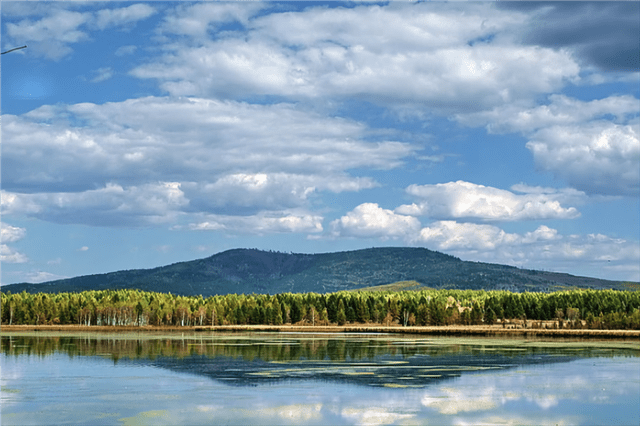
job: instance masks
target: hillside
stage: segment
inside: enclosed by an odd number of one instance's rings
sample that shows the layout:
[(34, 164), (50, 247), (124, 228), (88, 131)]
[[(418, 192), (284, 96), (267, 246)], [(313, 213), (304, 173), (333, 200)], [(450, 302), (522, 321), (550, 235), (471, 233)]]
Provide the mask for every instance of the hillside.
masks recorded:
[(377, 286), (404, 281), (415, 281), (423, 286), (437, 289), (441, 288), (525, 291), (551, 291), (573, 287), (600, 289), (608, 288), (629, 290), (629, 285), (617, 282), (557, 273), (528, 270), (502, 265), (463, 261), (452, 256), (422, 248), (389, 248), (385, 247), (343, 252), (316, 254), (294, 254), (248, 249), (233, 249), (205, 258), (151, 269), (131, 270), (77, 277), (38, 284), (21, 283), (2, 286), (2, 292), (75, 292), (91, 290), (134, 288), (147, 291), (166, 292), (182, 295), (209, 295), (236, 293), (254, 293), (313, 292), (323, 293)]

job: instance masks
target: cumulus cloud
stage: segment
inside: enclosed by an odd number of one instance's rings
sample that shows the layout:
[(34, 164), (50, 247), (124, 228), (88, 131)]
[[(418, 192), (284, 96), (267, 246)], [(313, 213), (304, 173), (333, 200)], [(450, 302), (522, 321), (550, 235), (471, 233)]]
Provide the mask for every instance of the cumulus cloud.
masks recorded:
[(460, 222), (449, 220), (434, 221), (423, 227), (416, 217), (381, 208), (376, 204), (366, 203), (358, 206), (350, 212), (330, 224), (330, 231), (324, 238), (351, 237), (389, 239), (396, 239), (413, 246), (421, 246), (451, 254), (466, 260), (505, 264), (535, 269), (541, 269), (574, 273), (578, 270), (587, 271), (593, 276), (640, 281), (640, 247), (637, 242), (601, 234), (565, 235), (545, 225), (539, 225), (534, 230), (521, 233), (510, 233), (494, 225)]
[(439, 249), (448, 251), (455, 250), (479, 250), (492, 251), (499, 247), (506, 245), (512, 245), (518, 241), (518, 235), (514, 234), (510, 234), (495, 226), (469, 223), (460, 223), (453, 221), (438, 221), (431, 224), (431, 226), (421, 229), (416, 241), (434, 246)]
[(207, 37), (210, 30), (215, 30), (218, 25), (231, 22), (238, 22), (244, 25), (248, 23), (249, 18), (268, 5), (257, 2), (243, 3), (206, 3), (201, 3), (186, 5), (180, 5), (168, 13), (160, 27), (160, 32), (188, 36), (198, 40)]
[(7, 263), (24, 263), (28, 261), (28, 257), (25, 255), (17, 251), (5, 244), (0, 244), (0, 261)]
[(134, 23), (140, 20), (146, 19), (156, 13), (156, 10), (148, 4), (138, 3), (127, 7), (110, 9), (103, 9), (96, 12), (95, 17), (95, 25), (102, 30), (114, 26), (119, 26)]
[(3, 192), (3, 214), (22, 214), (56, 223), (75, 223), (105, 226), (138, 226), (170, 222), (178, 215), (180, 208), (188, 204), (178, 183), (168, 182), (125, 187), (111, 183), (100, 189), (77, 192), (37, 193), (13, 193)]
[(88, 34), (79, 28), (90, 21), (92, 17), (90, 13), (85, 13), (63, 10), (55, 10), (51, 15), (38, 20), (25, 19), (15, 23), (9, 22), (5, 24), (7, 33), (10, 38), (28, 44), (30, 51), (47, 58), (57, 60), (73, 51), (68, 45), (88, 39)]
[(216, 215), (206, 215), (202, 221), (189, 224), (189, 229), (197, 231), (217, 231), (221, 230), (226, 232), (235, 233), (255, 234), (260, 235), (274, 233), (306, 233), (311, 234), (323, 232), (322, 222), (324, 218), (315, 214), (297, 211), (290, 211), (276, 212), (272, 211), (270, 212), (260, 212), (254, 215), (246, 216)]
[(0, 211), (2, 215), (23, 214), (30, 214), (37, 213), (41, 207), (30, 197), (24, 197), (20, 194), (16, 194), (2, 190), (0, 190)]
[[(636, 281), (640, 278), (640, 246), (634, 241), (611, 237), (601, 234), (573, 235), (562, 235), (554, 229), (541, 225), (536, 230), (522, 234), (507, 232), (493, 225), (466, 223), (460, 223), (453, 221), (437, 221), (422, 229), (417, 238), (412, 239), (413, 244), (422, 245), (432, 249), (441, 250), (464, 259), (521, 266), (533, 269), (549, 269), (563, 271), (574, 268), (579, 265), (586, 270), (590, 270), (593, 276), (602, 276), (603, 272), (625, 279), (632, 279)], [(624, 273), (619, 273), (622, 266)]]
[(538, 193), (516, 194), (509, 191), (461, 181), (442, 184), (428, 185), (411, 185), (405, 191), (421, 201), (417, 204), (399, 206), (395, 211), (400, 214), (421, 215), (437, 218), (476, 218), (488, 221), (504, 221), (546, 219), (559, 219), (576, 218), (581, 214), (573, 207), (563, 208), (556, 197), (562, 194)]
[(0, 242), (0, 261), (8, 263), (24, 263), (28, 261), (28, 257), (25, 255), (8, 246), (6, 243), (10, 243), (18, 241), (25, 237), (27, 231), (23, 228), (17, 227), (9, 225), (4, 222), (0, 224), (1, 235)]
[(518, 104), (504, 105), (490, 110), (467, 114), (457, 114), (456, 119), (463, 124), (474, 126), (486, 125), (487, 130), (491, 133), (503, 133), (518, 132), (529, 134), (543, 128), (562, 125), (573, 125), (596, 120), (600, 120), (610, 116), (616, 123), (626, 123), (629, 119), (638, 115), (638, 99), (629, 95), (614, 96), (586, 101), (579, 100), (562, 95), (555, 94), (548, 97), (548, 103), (535, 106), (524, 107)]
[(592, 194), (619, 195), (637, 195), (640, 191), (640, 171), (637, 166), (640, 161), (640, 129), (638, 99), (632, 96), (615, 96), (587, 101), (581, 101), (561, 95), (551, 95), (548, 104), (530, 107), (515, 104), (473, 114), (458, 114), (455, 119), (466, 125), (485, 125), (490, 133), (520, 132), (529, 139), (526, 146), (531, 152), (538, 167), (543, 170), (547, 170), (576, 188)]
[[(545, 48), (518, 46), (503, 38), (493, 36), (520, 24), (525, 16), (517, 13), (500, 11), (490, 5), (465, 5), (464, 10), (455, 5), (416, 4), (410, 5), (391, 4), (383, 7), (376, 5), (351, 8), (308, 8), (300, 12), (273, 13), (248, 20), (240, 16), (249, 32), (236, 35), (230, 32), (214, 39), (202, 37), (209, 23), (216, 19), (208, 17), (209, 13), (231, 19), (230, 12), (220, 12), (221, 8), (200, 5), (181, 8), (179, 14), (168, 16), (165, 31), (181, 33), (195, 32), (199, 42), (192, 45), (187, 41), (171, 45), (163, 57), (136, 68), (131, 73), (137, 77), (157, 79), (163, 89), (174, 95), (192, 95), (233, 98), (260, 95), (274, 95), (298, 98), (337, 97), (354, 97), (385, 105), (415, 105), (440, 113), (486, 109), (553, 90), (561, 86), (565, 80), (577, 77), (579, 67), (566, 52)], [(206, 8), (207, 12), (196, 19), (195, 29), (186, 32), (183, 15), (196, 16), (195, 8)], [(520, 84), (524, 75), (527, 85)]]
[[(315, 113), (302, 111), (290, 104), (253, 105), (240, 102), (207, 100), (198, 98), (180, 99), (146, 97), (116, 103), (43, 106), (22, 116), (3, 115), (3, 188), (54, 188), (59, 181), (66, 187), (72, 182), (81, 182), (89, 188), (120, 177), (132, 182), (168, 179), (206, 181), (223, 173), (252, 171), (265, 173), (282, 172), (303, 174), (318, 173), (330, 178), (338, 174), (342, 177), (347, 169), (362, 167), (389, 169), (402, 165), (402, 158), (413, 154), (415, 148), (406, 143), (391, 141), (366, 141), (366, 127), (359, 123), (344, 119), (326, 117)], [(333, 187), (342, 186), (333, 178)]]
[(33, 7), (31, 13), (20, 7), (9, 7), (8, 15), (3, 6), (3, 15), (11, 20), (13, 16), (24, 16), (35, 15), (33, 19), (29, 18), (5, 24), (9, 41), (18, 41), (23, 44), (29, 44), (29, 51), (38, 56), (42, 56), (48, 59), (58, 60), (73, 52), (71, 45), (91, 39), (88, 31), (94, 27), (102, 30), (113, 26), (131, 25), (156, 13), (154, 8), (145, 4), (136, 4), (122, 8), (104, 9), (95, 12), (87, 12), (67, 10), (73, 8), (82, 8), (82, 5), (75, 5), (71, 2), (65, 2), (63, 7), (59, 5), (43, 8)]
[(402, 165), (405, 157), (414, 155), (416, 146), (391, 140), (370, 140), (366, 126), (350, 120), (326, 117), (317, 113), (303, 111), (290, 104), (254, 105), (241, 102), (147, 97), (117, 103), (44, 106), (20, 116), (3, 115), (3, 212), (29, 215), (56, 222), (109, 225), (165, 222), (182, 213), (218, 213), (246, 215), (308, 206), (310, 197), (319, 192), (359, 191), (379, 185), (371, 178), (351, 176), (348, 171), (355, 168), (391, 169)]
[(24, 228), (16, 227), (7, 224), (3, 222), (0, 224), (1, 236), (0, 240), (2, 243), (13, 242), (17, 241), (21, 239), (26, 235), (26, 231)]
[(637, 196), (640, 192), (640, 143), (638, 126), (620, 125), (608, 122), (595, 122), (573, 126), (554, 126), (542, 129), (532, 135), (526, 145), (533, 154), (535, 161), (540, 168), (551, 172), (558, 177), (564, 179), (576, 188), (597, 194)]
[(390, 239), (405, 238), (415, 232), (419, 232), (420, 224), (415, 217), (397, 214), (390, 210), (381, 208), (377, 203), (365, 203), (358, 206), (353, 210), (335, 221), (331, 222), (331, 231), (334, 236), (351, 237), (377, 238)]
[(190, 209), (197, 211), (205, 211), (221, 213), (252, 214), (262, 209), (273, 210), (306, 206), (308, 198), (319, 191), (328, 191), (336, 193), (347, 191), (359, 191), (377, 186), (376, 182), (369, 178), (350, 177), (339, 173), (334, 176), (327, 176), (281, 173), (234, 173), (222, 176), (212, 183), (187, 183), (182, 185), (185, 194), (190, 201)]

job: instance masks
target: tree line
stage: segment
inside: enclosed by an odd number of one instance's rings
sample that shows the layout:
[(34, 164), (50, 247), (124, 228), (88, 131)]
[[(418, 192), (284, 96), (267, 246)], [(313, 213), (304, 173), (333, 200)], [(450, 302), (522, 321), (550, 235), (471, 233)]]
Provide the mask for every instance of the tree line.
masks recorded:
[(534, 322), (555, 321), (556, 326), (564, 327), (606, 329), (640, 329), (640, 292), (629, 291), (584, 289), (549, 293), (469, 290), (371, 291), (345, 291), (327, 294), (310, 293), (254, 294), (233, 294), (212, 296), (207, 298), (124, 289), (116, 290), (87, 291), (78, 293), (1, 293), (1, 323), (11, 325), (63, 324), (121, 326), (170, 326), (239, 325), (277, 325), (290, 324), (319, 325), (370, 324), (411, 326), (476, 325), (516, 320)]

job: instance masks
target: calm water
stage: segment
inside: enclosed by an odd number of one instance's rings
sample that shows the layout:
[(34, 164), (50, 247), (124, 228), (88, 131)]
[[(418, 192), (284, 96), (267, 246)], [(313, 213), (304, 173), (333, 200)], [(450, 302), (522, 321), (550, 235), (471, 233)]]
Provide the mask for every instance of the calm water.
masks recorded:
[(365, 424), (370, 425), (403, 424), (568, 424), (637, 425), (640, 418), (640, 345), (636, 342), (550, 341), (408, 337), (384, 335), (226, 334), (121, 335), (35, 333), (28, 335), (2, 333), (0, 354), (1, 378), (0, 404), (2, 424)]

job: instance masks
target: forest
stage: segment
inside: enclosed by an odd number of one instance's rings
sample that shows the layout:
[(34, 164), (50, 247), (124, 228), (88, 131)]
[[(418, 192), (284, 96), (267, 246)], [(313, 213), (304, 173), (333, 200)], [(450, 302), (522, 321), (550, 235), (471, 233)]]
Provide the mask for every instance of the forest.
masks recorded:
[(582, 289), (549, 293), (467, 290), (373, 291), (344, 291), (326, 294), (310, 293), (283, 293), (274, 295), (254, 294), (230, 294), (207, 297), (197, 296), (185, 296), (136, 290), (123, 289), (91, 291), (76, 293), (1, 293), (1, 323), (5, 325), (74, 324), (88, 326), (188, 326), (257, 324), (255, 325), (280, 325), (287, 324), (310, 325), (378, 324), (388, 326), (492, 325), (498, 321), (521, 320), (542, 328), (542, 321), (554, 321), (555, 327), (566, 328), (610, 329), (640, 329), (640, 292), (631, 291)]

